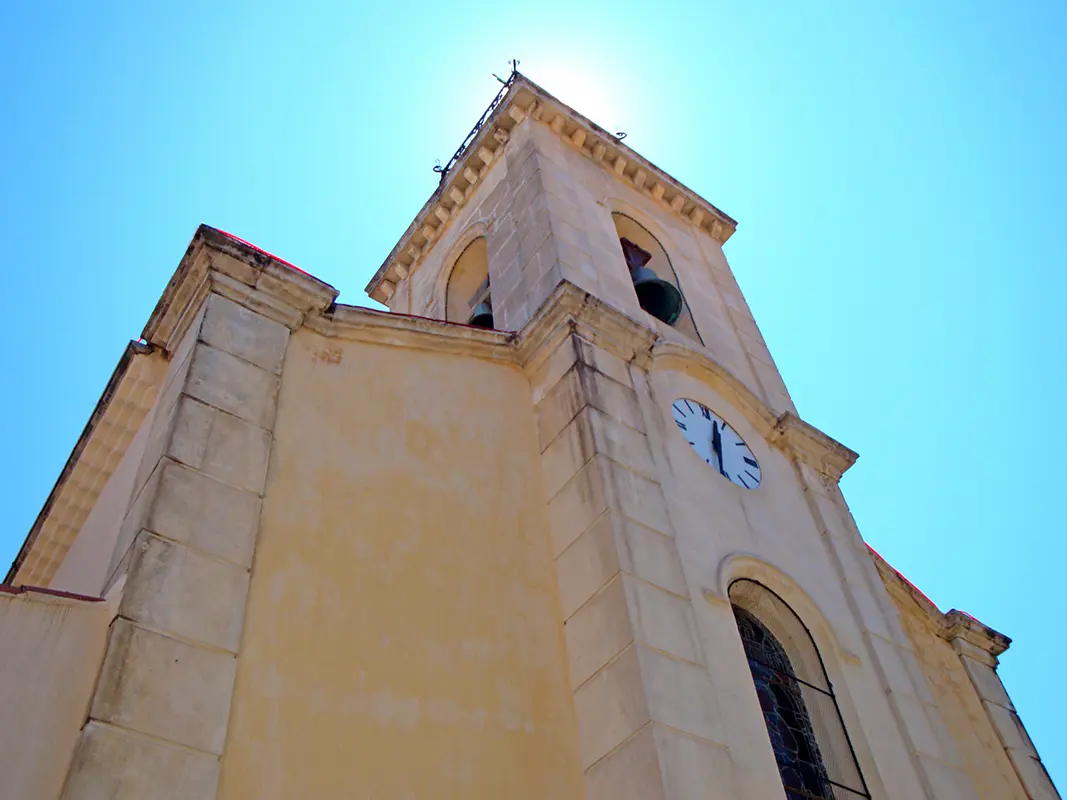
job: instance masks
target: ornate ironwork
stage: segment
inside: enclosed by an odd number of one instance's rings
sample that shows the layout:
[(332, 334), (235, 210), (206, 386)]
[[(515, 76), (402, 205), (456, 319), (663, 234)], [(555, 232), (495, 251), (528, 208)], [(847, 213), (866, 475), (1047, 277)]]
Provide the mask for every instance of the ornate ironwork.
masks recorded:
[(520, 62), (514, 58), (510, 63), (512, 68), (511, 72), (506, 80), (494, 75), (503, 85), (499, 92), (489, 105), (448, 162), (443, 166), (438, 163), (433, 167), (433, 171), (440, 174), (440, 184), (443, 184), (449, 172), (457, 162), (461, 159), (484, 125), (487, 120), (499, 106), (510, 89), (515, 79), (519, 74), (517, 68)]

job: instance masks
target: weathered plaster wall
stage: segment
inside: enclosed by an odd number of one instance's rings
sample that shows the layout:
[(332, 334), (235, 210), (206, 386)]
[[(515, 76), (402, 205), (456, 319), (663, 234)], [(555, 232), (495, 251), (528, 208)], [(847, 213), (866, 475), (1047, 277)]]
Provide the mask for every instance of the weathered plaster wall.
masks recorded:
[(949, 643), (932, 630), (929, 614), (904, 595), (890, 592), (910, 639), (948, 729), (955, 740), (978, 798), (982, 800), (1026, 800), (1027, 796), (981, 701), (957, 654)]
[(238, 667), (232, 717), (222, 765), (221, 798), (360, 797), (397, 798), (580, 798), (582, 781), (543, 498), (529, 384), (517, 368), (466, 357), (327, 339), (305, 329), (294, 334), (288, 351)]
[(129, 507), (139, 466), (152, 428), (155, 406), (146, 417), (98, 498), (51, 583), (49, 588), (90, 595), (102, 595), (112, 564), (112, 556), (118, 540), (120, 527)]
[(3, 711), (0, 727), (0, 796), (13, 800), (52, 800), (59, 796), (79, 732), (86, 715), (90, 696), (103, 656), (109, 614), (106, 603), (59, 597), (30, 590), (18, 595), (0, 591), (0, 641), (5, 655), (0, 660), (0, 707)]

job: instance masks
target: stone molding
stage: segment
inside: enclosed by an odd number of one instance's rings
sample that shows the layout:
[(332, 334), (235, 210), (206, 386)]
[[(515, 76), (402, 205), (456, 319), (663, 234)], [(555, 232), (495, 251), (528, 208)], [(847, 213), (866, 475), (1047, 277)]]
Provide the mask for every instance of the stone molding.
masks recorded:
[(547, 126), (570, 146), (627, 185), (650, 198), (694, 227), (703, 230), (720, 244), (725, 243), (735, 230), (738, 222), (625, 145), (620, 138), (600, 127), (519, 73), (507, 95), (486, 121), (459, 161), (451, 169), (446, 180), (433, 193), (367, 285), (366, 291), (376, 301), (388, 303), (398, 283), (416, 269), (466, 203), (503, 152), (515, 128), (528, 120)]
[(175, 348), (207, 293), (214, 291), (293, 329), (299, 327), (308, 313), (320, 313), (332, 306), (338, 294), (335, 288), (292, 265), (232, 235), (202, 224), (197, 230), (188, 248), (142, 332), (142, 341), (161, 348), (168, 354)]
[(792, 454), (800, 461), (815, 469), (823, 475), (837, 482), (859, 457), (858, 453), (841, 444), (789, 411), (785, 411), (775, 424), (771, 440)]
[(942, 613), (935, 604), (912, 583), (868, 545), (868, 550), (887, 589), (892, 595), (909, 601), (923, 611), (928, 625), (938, 636), (951, 644), (957, 652), (974, 649), (985, 655), (984, 659), (992, 666), (996, 665), (998, 656), (1005, 652), (1011, 644), (1011, 638), (985, 625), (969, 614), (955, 609)]
[(293, 330), (303, 325), (327, 337), (427, 350), (511, 363), (529, 370), (552, 349), (550, 341), (575, 333), (623, 361), (647, 369), (675, 369), (695, 371), (714, 384), (775, 445), (837, 480), (856, 454), (791, 414), (778, 415), (710, 355), (695, 348), (662, 340), (656, 332), (571, 283), (564, 280), (521, 332), (492, 331), (455, 323), (334, 303), (338, 291), (295, 267), (227, 234), (202, 224), (145, 327), (142, 341), (129, 345), (50, 496), (8, 574), (7, 582), (47, 586), (155, 399), (173, 351), (209, 293), (216, 293)]
[[(161, 391), (153, 424), (158, 446), (147, 447), (142, 463), (150, 477), (120, 525), (133, 534), (129, 541), (120, 536), (115, 552), (125, 579), (97, 683), (64, 790), (64, 798), (144, 796), (143, 781), (153, 777), (169, 789), (196, 763), (213, 764), (182, 797), (215, 797), (219, 760), (224, 748), (262, 496), (265, 489), (278, 392), (290, 330), (280, 322), (216, 292), (210, 292), (195, 315), (177, 309), (174, 318), (193, 317), (182, 344), (175, 350), (173, 375)], [(139, 739), (145, 756), (141, 764), (129, 765), (126, 745), (114, 736)], [(216, 276), (190, 276), (189, 284), (215, 286)], [(157, 768), (175, 752), (183, 753), (183, 762)], [(112, 732), (101, 742), (100, 729)]]
[(325, 337), (404, 347), (513, 362), (517, 362), (515, 347), (517, 334), (492, 330), (413, 315), (405, 315), (354, 306), (336, 305), (330, 313), (307, 318), (304, 325)]
[(942, 637), (951, 643), (959, 651), (958, 641), (964, 642), (980, 650), (995, 659), (1009, 648), (1011, 639), (1005, 635), (985, 625), (971, 615), (956, 609), (952, 609), (943, 615), (942, 630)]
[(166, 363), (153, 346), (134, 341), (128, 344), (63, 469), (4, 579), (7, 584), (48, 586), (122, 456), (153, 405)]

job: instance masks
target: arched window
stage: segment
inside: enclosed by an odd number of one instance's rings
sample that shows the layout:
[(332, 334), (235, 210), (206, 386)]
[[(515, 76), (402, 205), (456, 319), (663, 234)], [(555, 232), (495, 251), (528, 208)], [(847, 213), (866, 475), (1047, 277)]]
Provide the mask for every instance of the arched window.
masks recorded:
[(630, 272), (631, 279), (634, 279), (636, 270), (642, 267), (651, 271), (655, 277), (671, 285), (678, 293), (681, 303), (676, 317), (672, 318), (653, 307), (639, 294), (639, 298), (645, 310), (698, 342), (703, 343), (698, 332), (688, 305), (681, 293), (681, 287), (668, 255), (656, 237), (635, 220), (621, 213), (613, 213), (613, 219), (625, 262)]
[(469, 244), (458, 257), (449, 276), (445, 298), (445, 320), (475, 325), (479, 327), (493, 328), (491, 297), (489, 281), (486, 238), (480, 237)]
[(811, 635), (792, 609), (773, 592), (755, 581), (740, 579), (730, 585), (729, 595), (779, 771), (788, 800), (850, 800), (870, 797), (860, 770), (820, 656)]

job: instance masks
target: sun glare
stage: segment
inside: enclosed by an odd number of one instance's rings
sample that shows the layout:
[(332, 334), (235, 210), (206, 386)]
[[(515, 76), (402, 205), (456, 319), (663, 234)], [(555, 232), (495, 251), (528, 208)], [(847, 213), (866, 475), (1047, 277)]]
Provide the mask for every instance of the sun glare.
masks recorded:
[(556, 97), (598, 125), (612, 133), (622, 130), (623, 119), (620, 113), (621, 105), (616, 98), (614, 88), (598, 74), (570, 65), (565, 66), (545, 65), (530, 69), (528, 77)]

